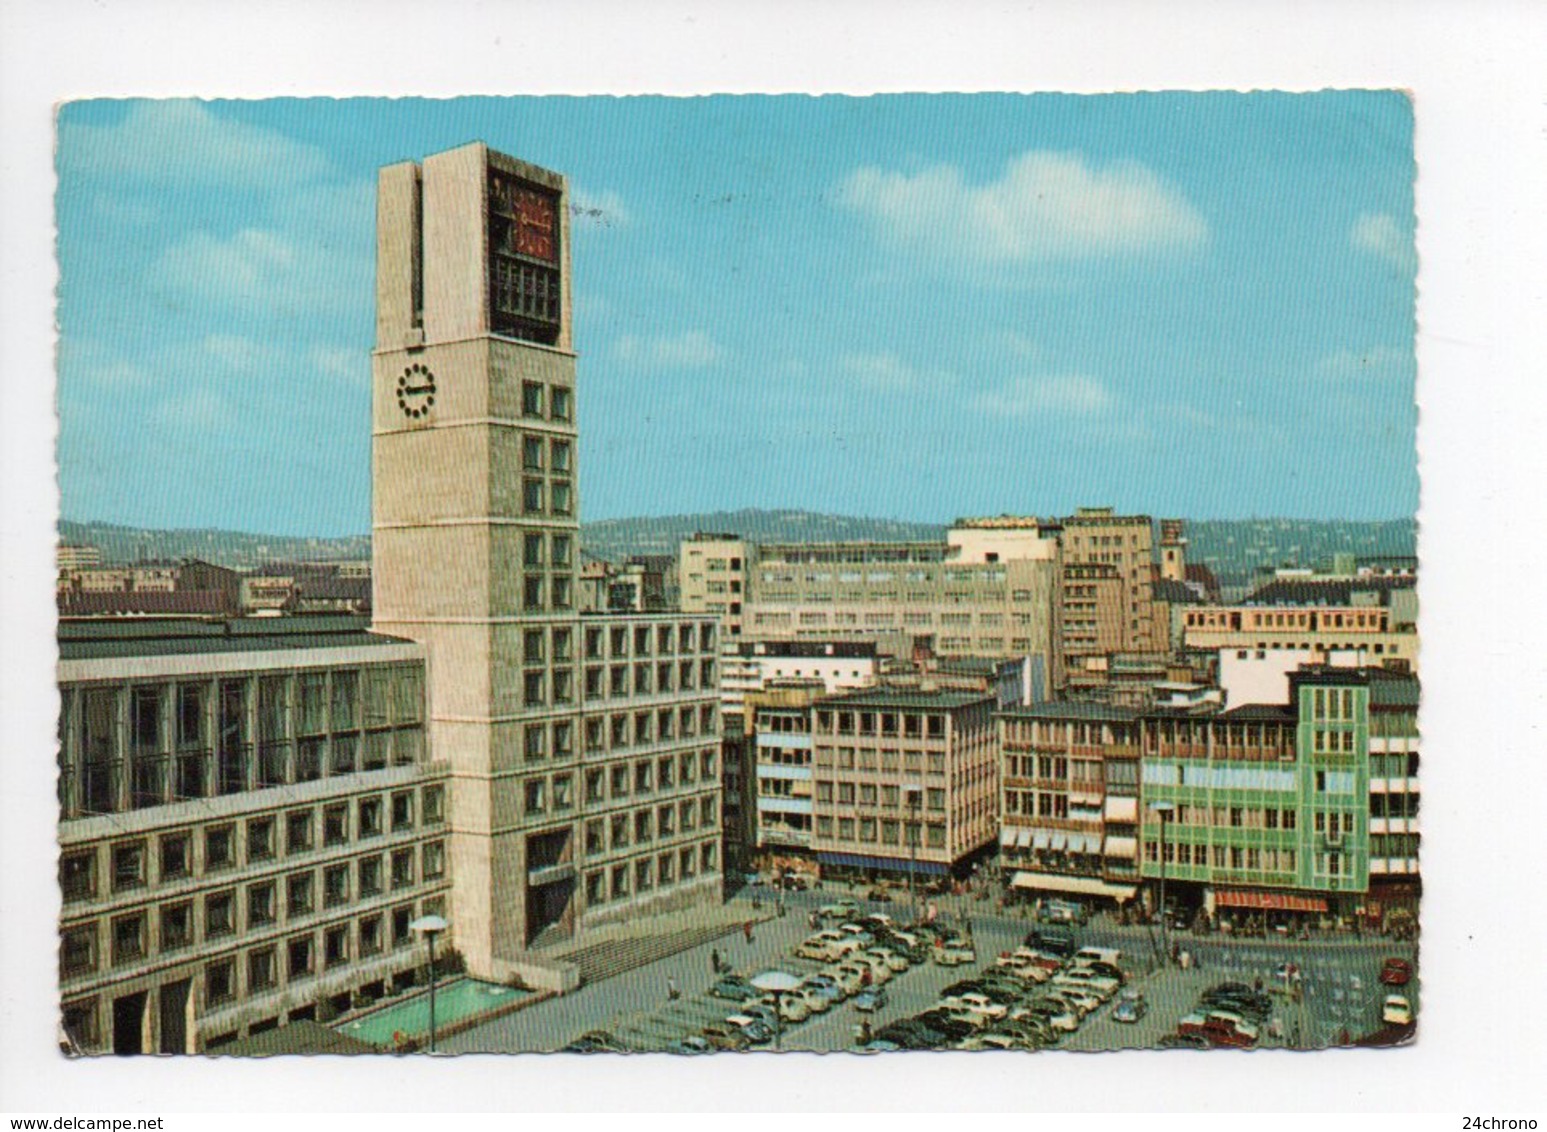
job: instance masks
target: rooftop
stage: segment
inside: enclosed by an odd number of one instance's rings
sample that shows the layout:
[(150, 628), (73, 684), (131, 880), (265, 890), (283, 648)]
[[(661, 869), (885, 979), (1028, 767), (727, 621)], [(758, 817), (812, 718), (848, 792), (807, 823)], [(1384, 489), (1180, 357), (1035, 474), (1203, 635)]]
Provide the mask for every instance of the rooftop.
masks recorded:
[(1074, 720), (1116, 722), (1132, 722), (1142, 714), (1135, 710), (1105, 704), (1069, 701), (1065, 702), (1051, 702), (1025, 707), (1014, 707), (995, 713), (1001, 717), (1046, 720)]
[(876, 688), (824, 697), (816, 701), (816, 706), (825, 707), (892, 709), (938, 711), (952, 711), (966, 707), (993, 703), (994, 697), (988, 694), (973, 692), (943, 691), (929, 692), (913, 689)]
[(57, 635), (61, 661), (143, 656), (400, 645), (412, 642), (370, 631), (368, 619), (352, 616), (302, 615), (295, 616), (218, 619), (145, 619), (60, 621)]

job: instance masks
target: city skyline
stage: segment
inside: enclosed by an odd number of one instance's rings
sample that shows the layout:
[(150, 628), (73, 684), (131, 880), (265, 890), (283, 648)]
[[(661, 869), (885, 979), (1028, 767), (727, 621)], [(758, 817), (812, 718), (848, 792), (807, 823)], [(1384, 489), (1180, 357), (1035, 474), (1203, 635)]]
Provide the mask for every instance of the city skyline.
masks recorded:
[(477, 136), (571, 171), (575, 192), (576, 327), (586, 520), (762, 506), (927, 521), (976, 512), (1055, 512), (1086, 501), (1195, 517), (1395, 518), (1416, 512), (1411, 110), (1399, 95), (895, 96), (875, 98), (467, 99), (444, 102), (75, 103), (60, 112), (60, 485), (65, 518), (335, 536), (367, 529), (369, 460), (365, 443), (376, 164)]

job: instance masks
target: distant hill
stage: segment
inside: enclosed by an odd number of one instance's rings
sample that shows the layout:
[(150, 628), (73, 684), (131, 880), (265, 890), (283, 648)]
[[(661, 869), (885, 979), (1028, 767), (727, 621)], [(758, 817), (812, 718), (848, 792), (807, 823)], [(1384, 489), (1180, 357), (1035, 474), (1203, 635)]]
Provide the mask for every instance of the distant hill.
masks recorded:
[(822, 514), (798, 510), (748, 510), (717, 512), (649, 518), (628, 518), (586, 523), (582, 525), (582, 545), (587, 553), (617, 561), (634, 554), (676, 554), (681, 541), (697, 532), (716, 532), (734, 534), (755, 542), (864, 540), (890, 542), (944, 539), (946, 528), (942, 525)]
[(107, 563), (131, 563), (144, 559), (170, 559), (195, 558), (236, 569), (247, 569), (272, 560), (307, 561), (362, 560), (370, 557), (370, 536), (361, 534), (336, 538), (291, 537), (211, 529), (160, 530), (131, 527), (97, 522), (81, 523), (65, 520), (59, 524), (60, 539), (67, 544), (96, 546)]
[[(1364, 556), (1395, 556), (1416, 554), (1416, 524), (1412, 519), (1379, 521), (1272, 519), (1187, 521), (1188, 561), (1207, 564), (1229, 591), (1248, 587), (1258, 569), (1281, 565), (1326, 566), (1337, 551)], [(582, 524), (582, 544), (586, 553), (618, 562), (634, 554), (675, 554), (680, 541), (698, 531), (731, 533), (760, 542), (863, 540), (888, 542), (943, 539), (946, 525), (823, 514), (798, 510), (750, 510), (607, 520)], [(59, 526), (63, 541), (98, 546), (108, 562), (132, 562), (141, 558), (199, 558), (241, 570), (269, 560), (356, 560), (370, 557), (370, 537), (364, 534), (337, 538), (305, 538), (213, 530), (159, 530), (66, 521)]]

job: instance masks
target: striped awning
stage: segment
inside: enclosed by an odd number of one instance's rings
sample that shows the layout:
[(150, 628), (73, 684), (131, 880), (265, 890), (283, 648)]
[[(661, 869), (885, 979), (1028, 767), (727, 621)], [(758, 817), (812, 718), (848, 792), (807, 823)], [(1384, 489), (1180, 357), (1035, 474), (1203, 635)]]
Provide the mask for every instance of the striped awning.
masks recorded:
[(1234, 907), (1267, 910), (1279, 910), (1324, 913), (1328, 911), (1328, 902), (1322, 898), (1284, 892), (1219, 889), (1214, 892), (1217, 907)]

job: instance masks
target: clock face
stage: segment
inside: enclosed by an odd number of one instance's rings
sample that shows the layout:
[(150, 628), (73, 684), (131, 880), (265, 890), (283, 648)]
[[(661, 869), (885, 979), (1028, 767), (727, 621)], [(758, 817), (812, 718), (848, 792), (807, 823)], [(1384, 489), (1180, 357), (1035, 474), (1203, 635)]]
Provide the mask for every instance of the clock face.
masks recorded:
[(400, 409), (411, 419), (419, 419), (427, 416), (435, 401), (436, 385), (433, 373), (423, 364), (415, 363), (405, 368), (397, 382), (396, 395)]

